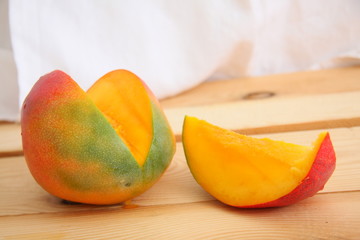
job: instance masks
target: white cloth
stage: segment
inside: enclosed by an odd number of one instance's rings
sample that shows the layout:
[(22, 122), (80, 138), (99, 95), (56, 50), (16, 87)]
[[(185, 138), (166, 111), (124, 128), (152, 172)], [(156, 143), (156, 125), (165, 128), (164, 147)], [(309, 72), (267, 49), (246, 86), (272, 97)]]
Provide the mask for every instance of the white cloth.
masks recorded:
[(8, 4), (7, 0), (0, 0), (0, 121), (6, 120), (7, 121), (13, 121), (19, 119), (19, 105), (18, 101), (19, 96), (18, 85), (16, 75), (16, 69), (13, 54), (11, 50), (11, 45), (9, 29), (8, 12)]
[(360, 0), (292, 0), (267, 1), (257, 0), (201, 0), (197, 1), (153, 0), (109, 0), (105, 1), (91, 0), (46, 0), (10, 0), (10, 21), (12, 42), (17, 70), (21, 103), (39, 77), (55, 69), (61, 69), (74, 78), (84, 90), (88, 89), (97, 79), (109, 71), (120, 68), (131, 70), (144, 80), (159, 98), (171, 96), (196, 85), (207, 79), (217, 79), (248, 76), (253, 76), (337, 66), (344, 64), (360, 64)]

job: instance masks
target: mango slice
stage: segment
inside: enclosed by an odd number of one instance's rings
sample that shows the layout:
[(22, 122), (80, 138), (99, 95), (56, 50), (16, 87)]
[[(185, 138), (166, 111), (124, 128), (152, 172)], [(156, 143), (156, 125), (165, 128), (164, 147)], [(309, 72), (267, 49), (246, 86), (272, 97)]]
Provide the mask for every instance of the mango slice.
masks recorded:
[(183, 145), (188, 165), (196, 181), (209, 193), (219, 200), (229, 205), (241, 207), (268, 207), (288, 205), (311, 196), (321, 190), (335, 168), (335, 153), (327, 132), (322, 132), (312, 146), (303, 146), (265, 138), (261, 139), (245, 136), (213, 125), (193, 117), (185, 117), (183, 131)]

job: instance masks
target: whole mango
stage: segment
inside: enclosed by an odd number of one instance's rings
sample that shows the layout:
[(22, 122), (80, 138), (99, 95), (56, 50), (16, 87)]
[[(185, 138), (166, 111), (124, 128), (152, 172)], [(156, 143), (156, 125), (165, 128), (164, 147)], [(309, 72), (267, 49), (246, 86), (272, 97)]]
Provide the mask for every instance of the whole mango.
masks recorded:
[(30, 171), (37, 182), (48, 192), (58, 197), (69, 201), (93, 204), (111, 204), (123, 202), (132, 199), (150, 188), (160, 177), (169, 165), (175, 151), (175, 138), (166, 118), (157, 100), (143, 81), (133, 73), (125, 70), (115, 70), (101, 77), (87, 92), (83, 91), (73, 79), (62, 71), (56, 70), (40, 78), (34, 86), (24, 101), (21, 113), (21, 122), (23, 149), (25, 158)]

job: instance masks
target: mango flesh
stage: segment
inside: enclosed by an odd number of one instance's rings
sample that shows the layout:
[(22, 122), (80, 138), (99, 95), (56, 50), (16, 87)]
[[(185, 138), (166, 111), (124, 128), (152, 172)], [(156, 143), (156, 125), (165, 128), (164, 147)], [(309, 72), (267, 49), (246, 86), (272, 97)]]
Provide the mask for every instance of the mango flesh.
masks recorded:
[(248, 208), (285, 206), (309, 197), (321, 190), (335, 169), (335, 154), (328, 133), (321, 133), (313, 146), (303, 146), (265, 138), (259, 139), (246, 136), (215, 126), (193, 117), (185, 117), (183, 131), (183, 145), (188, 165), (196, 181), (209, 193), (219, 200), (229, 205)]
[[(88, 96), (92, 99), (95, 104), (104, 115), (132, 153), (136, 161), (142, 166), (145, 162), (152, 140), (152, 120), (151, 103), (144, 84), (139, 80), (137, 76), (126, 71), (114, 71), (105, 75), (90, 88), (87, 92)], [(115, 81), (121, 78), (126, 78), (126, 81)]]
[(60, 71), (54, 71), (40, 78), (24, 101), (21, 118), (22, 136), (24, 155), (31, 173), (39, 184), (50, 193), (65, 200), (94, 204), (112, 204), (126, 201), (135, 197), (147, 190), (157, 181), (169, 165), (175, 151), (175, 139), (167, 120), (158, 102), (143, 82), (134, 74), (125, 70), (117, 70), (107, 74), (96, 82), (86, 94), (67, 74)]

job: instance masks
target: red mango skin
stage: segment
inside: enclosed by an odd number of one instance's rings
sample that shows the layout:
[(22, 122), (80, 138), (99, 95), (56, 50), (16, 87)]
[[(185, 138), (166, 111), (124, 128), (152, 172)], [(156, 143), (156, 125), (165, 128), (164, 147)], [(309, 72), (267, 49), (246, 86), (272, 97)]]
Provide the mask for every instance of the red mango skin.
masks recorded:
[(244, 206), (234, 206), (241, 208), (261, 208), (278, 207), (290, 205), (305, 199), (311, 197), (324, 188), (324, 186), (328, 180), (331, 176), (335, 169), (336, 163), (336, 157), (332, 142), (328, 132), (320, 146), (314, 161), (312, 167), (307, 175), (300, 184), (292, 191), (288, 194), (282, 197), (270, 202), (260, 204)]
[[(51, 153), (54, 152), (52, 145), (43, 144), (41, 131), (38, 124), (43, 121), (44, 113), (49, 109), (42, 106), (48, 106), (49, 103), (53, 101), (58, 105), (62, 105), (75, 100), (86, 100), (86, 95), (76, 90), (80, 87), (67, 75), (60, 71), (55, 71), (40, 78), (34, 86), (24, 102), (21, 113), (22, 139), (23, 147), (26, 159), (31, 173), (36, 176), (36, 180), (39, 182), (47, 182), (55, 188), (59, 188), (58, 184), (52, 181), (51, 177), (46, 174), (43, 174), (43, 171), (48, 171), (51, 166), (51, 158), (46, 157)], [(57, 125), (68, 124), (64, 122), (59, 122)], [(32, 161), (29, 163), (28, 159), (37, 159), (36, 161)]]

